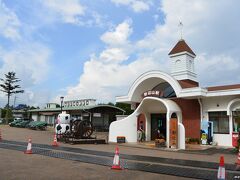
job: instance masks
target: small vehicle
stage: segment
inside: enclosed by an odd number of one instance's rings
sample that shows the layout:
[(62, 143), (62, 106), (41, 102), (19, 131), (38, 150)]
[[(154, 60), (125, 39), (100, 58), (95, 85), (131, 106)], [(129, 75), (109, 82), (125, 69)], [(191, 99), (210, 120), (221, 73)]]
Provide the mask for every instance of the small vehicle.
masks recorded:
[(31, 121), (27, 120), (23, 120), (15, 124), (15, 127), (25, 128)]
[(24, 120), (22, 119), (16, 119), (10, 123), (9, 122), (9, 126), (14, 127), (15, 127), (16, 124)]
[(26, 127), (34, 130), (46, 130), (47, 126), (47, 123), (46, 122), (38, 121), (32, 121), (27, 125), (26, 126)]

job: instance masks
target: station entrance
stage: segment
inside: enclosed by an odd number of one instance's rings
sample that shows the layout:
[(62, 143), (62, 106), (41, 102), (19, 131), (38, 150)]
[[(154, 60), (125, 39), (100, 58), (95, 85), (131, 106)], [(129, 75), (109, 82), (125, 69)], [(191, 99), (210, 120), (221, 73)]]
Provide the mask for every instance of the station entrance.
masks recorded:
[(159, 114), (153, 113), (155, 114), (151, 114), (151, 140), (159, 139), (160, 137), (166, 140), (166, 113), (157, 113)]

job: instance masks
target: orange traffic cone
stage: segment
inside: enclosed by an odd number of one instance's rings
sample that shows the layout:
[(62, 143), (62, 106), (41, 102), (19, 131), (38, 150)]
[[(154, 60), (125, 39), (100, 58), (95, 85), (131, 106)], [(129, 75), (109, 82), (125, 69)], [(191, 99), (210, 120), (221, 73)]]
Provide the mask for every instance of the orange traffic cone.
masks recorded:
[(23, 153), (28, 154), (32, 154), (32, 139), (30, 137), (28, 141), (27, 150)]
[(52, 146), (53, 146), (57, 147), (58, 145), (57, 140), (57, 136), (55, 132), (54, 136), (54, 140)]
[(220, 180), (225, 180), (225, 176), (226, 174), (224, 164), (224, 158), (222, 155), (220, 158), (220, 162), (218, 170), (217, 179)]
[(1, 128), (0, 130), (0, 141), (2, 141)]
[(115, 156), (114, 154), (113, 164), (111, 168), (111, 169), (122, 170), (122, 169), (120, 165), (120, 163), (119, 150), (118, 145), (115, 150)]

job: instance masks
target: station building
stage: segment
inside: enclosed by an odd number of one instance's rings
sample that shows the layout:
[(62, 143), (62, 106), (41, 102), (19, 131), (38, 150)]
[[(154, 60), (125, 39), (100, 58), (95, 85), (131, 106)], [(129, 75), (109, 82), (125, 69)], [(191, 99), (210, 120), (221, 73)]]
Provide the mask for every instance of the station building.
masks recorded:
[[(81, 100), (64, 101), (63, 103), (62, 110), (63, 111), (71, 115), (71, 118), (85, 120), (90, 120), (92, 123), (94, 128), (98, 131), (108, 131), (110, 123), (116, 120), (116, 115), (123, 115), (125, 111), (122, 109), (115, 106), (103, 104), (97, 104), (95, 99), (83, 99)], [(58, 116), (61, 112), (61, 108), (58, 104), (54, 103), (47, 103), (46, 107), (41, 109), (37, 109), (29, 110), (31, 117), (34, 121), (41, 121), (46, 122), (50, 125), (55, 125)]]
[(116, 142), (118, 136), (124, 136), (127, 142), (137, 142), (137, 130), (141, 129), (145, 131), (146, 141), (151, 141), (157, 139), (160, 132), (165, 138), (167, 148), (185, 149), (185, 142), (186, 138), (196, 138), (200, 140), (204, 122), (208, 122), (208, 127), (212, 126), (212, 135), (212, 144), (223, 146), (233, 146), (232, 138), (232, 134), (238, 131), (238, 123), (240, 115), (240, 84), (216, 86), (212, 87), (200, 87), (195, 69), (195, 59), (196, 55), (183, 39), (180, 39), (170, 52), (169, 56), (171, 63), (171, 74), (160, 71), (149, 71), (142, 74), (132, 84), (127, 95), (116, 97), (116, 102), (126, 103), (131, 104), (134, 110), (132, 114), (120, 120), (111, 123), (109, 133), (109, 142)]

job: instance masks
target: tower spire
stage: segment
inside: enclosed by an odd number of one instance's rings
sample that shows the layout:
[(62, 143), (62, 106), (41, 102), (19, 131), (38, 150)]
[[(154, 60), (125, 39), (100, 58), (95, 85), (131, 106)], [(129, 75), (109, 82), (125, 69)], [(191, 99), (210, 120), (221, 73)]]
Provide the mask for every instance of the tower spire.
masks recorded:
[(178, 25), (180, 33), (180, 40), (184, 39), (183, 38), (183, 25), (182, 21), (179, 21), (179, 25)]

